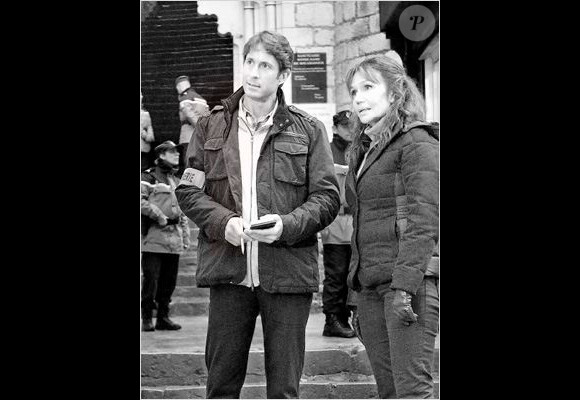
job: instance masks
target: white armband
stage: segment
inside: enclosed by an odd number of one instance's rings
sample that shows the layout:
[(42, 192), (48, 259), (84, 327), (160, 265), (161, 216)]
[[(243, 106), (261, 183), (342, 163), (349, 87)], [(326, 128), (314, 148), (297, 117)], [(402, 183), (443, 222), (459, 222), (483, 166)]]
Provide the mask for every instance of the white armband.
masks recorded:
[(188, 168), (184, 171), (179, 184), (182, 184), (190, 186), (195, 186), (200, 189), (203, 189), (205, 181), (205, 172), (192, 168)]

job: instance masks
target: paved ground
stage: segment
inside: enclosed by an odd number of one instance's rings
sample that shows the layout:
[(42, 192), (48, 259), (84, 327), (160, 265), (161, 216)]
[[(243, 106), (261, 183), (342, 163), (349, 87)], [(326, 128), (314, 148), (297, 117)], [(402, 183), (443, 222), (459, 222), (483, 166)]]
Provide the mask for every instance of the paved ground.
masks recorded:
[[(190, 317), (171, 317), (174, 321), (182, 325), (182, 329), (178, 331), (165, 331), (141, 332), (141, 353), (178, 353), (205, 352), (205, 347), (207, 324), (207, 316), (192, 316)], [(344, 349), (365, 348), (357, 338), (338, 338), (321, 336), (325, 319), (324, 313), (311, 313), (307, 324), (306, 335), (306, 350)], [(258, 317), (251, 347), (251, 351), (263, 350), (263, 337), (260, 317)], [(439, 348), (439, 335), (436, 340), (436, 348)]]

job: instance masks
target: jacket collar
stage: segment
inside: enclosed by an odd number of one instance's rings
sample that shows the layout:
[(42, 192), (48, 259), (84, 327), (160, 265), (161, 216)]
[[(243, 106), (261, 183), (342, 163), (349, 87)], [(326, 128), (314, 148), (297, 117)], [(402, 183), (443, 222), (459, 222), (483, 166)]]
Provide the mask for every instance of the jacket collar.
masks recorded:
[(375, 147), (372, 153), (368, 155), (362, 170), (357, 179), (356, 176), (356, 171), (354, 171), (355, 181), (358, 182), (363, 175), (389, 145), (412, 129), (418, 127), (422, 127), (430, 134), (439, 141), (438, 130), (438, 123), (430, 123), (419, 121), (415, 121), (415, 122), (405, 125), (394, 134), (388, 141), (381, 145)]
[[(224, 159), (231, 192), (235, 203), (236, 210), (241, 216), (242, 210), (242, 192), (241, 171), (238, 138), (238, 120), (237, 115), (239, 111), (239, 106), (240, 100), (244, 94), (243, 87), (242, 87), (221, 102), (224, 108), (224, 114), (226, 121), (226, 128), (223, 134), (224, 146), (223, 144)], [(279, 88), (277, 93), (278, 107), (275, 112), (273, 118), (274, 125), (270, 129), (266, 137), (263, 142), (261, 152), (271, 136), (277, 134), (288, 126), (294, 123), (287, 108), (282, 90)]]
[(407, 132), (414, 128), (418, 127), (422, 127), (424, 129), (433, 137), (437, 140), (439, 140), (439, 123), (437, 122), (430, 122), (432, 123), (421, 121), (416, 121), (412, 123), (404, 126), (402, 130), (405, 132)]
[[(293, 120), (286, 104), (283, 91), (278, 87), (277, 94), (278, 107), (274, 114), (273, 120), (274, 124), (269, 133), (268, 136), (278, 133), (293, 123)], [(229, 97), (221, 101), (224, 108), (227, 125), (230, 126), (233, 119), (234, 113), (238, 111), (240, 98), (241, 99), (244, 94), (243, 85)], [(231, 130), (231, 128), (224, 133), (225, 135), (224, 139), (228, 136)]]

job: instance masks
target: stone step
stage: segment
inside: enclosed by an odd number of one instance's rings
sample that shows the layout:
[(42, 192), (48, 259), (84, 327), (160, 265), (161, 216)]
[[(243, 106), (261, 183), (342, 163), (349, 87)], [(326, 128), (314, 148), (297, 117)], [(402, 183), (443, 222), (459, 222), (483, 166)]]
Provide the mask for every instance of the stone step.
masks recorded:
[(183, 298), (190, 298), (194, 297), (198, 298), (201, 297), (205, 298), (209, 298), (210, 290), (209, 288), (199, 288), (196, 286), (177, 286), (174, 291), (173, 296)]
[[(141, 383), (145, 386), (170, 386), (205, 385), (207, 380), (207, 371), (203, 352), (195, 353), (145, 353), (141, 355)], [(303, 379), (339, 374), (347, 381), (368, 381), (372, 371), (365, 350), (359, 351), (358, 346), (346, 349), (307, 350), (305, 354), (305, 360), (303, 372)], [(245, 383), (265, 383), (264, 351), (250, 351)], [(352, 339), (353, 342), (358, 339)]]
[[(367, 399), (378, 398), (378, 394), (374, 378), (372, 382), (350, 382), (346, 381), (338, 382), (333, 381), (325, 382), (301, 382), (300, 387), (300, 398), (313, 399), (330, 399), (334, 398), (349, 399)], [(188, 399), (205, 398), (206, 386), (167, 386), (165, 387), (142, 387), (141, 394), (141, 399)], [(240, 398), (245, 399), (266, 399), (266, 384), (245, 384), (241, 391)], [(434, 379), (434, 398), (439, 399), (439, 379)]]
[(195, 272), (195, 268), (197, 267), (197, 254), (195, 253), (193, 254), (188, 254), (185, 256), (180, 256), (179, 261), (179, 272)]
[[(378, 392), (373, 378), (372, 382), (354, 382), (344, 381), (338, 382), (334, 381), (322, 382), (301, 382), (300, 387), (300, 398), (315, 399), (330, 399), (334, 398), (351, 399), (355, 399), (378, 398)], [(141, 394), (141, 399), (188, 399), (205, 398), (206, 386), (166, 386), (164, 387), (142, 387)], [(266, 388), (265, 384), (245, 384), (241, 391), (240, 398), (245, 399), (262, 399), (266, 398)], [(434, 398), (439, 399), (439, 380), (435, 378), (434, 385)]]
[[(178, 331), (160, 331), (141, 333), (141, 372), (142, 398), (204, 398), (207, 373), (204, 356), (207, 325), (207, 316), (196, 317), (177, 317), (173, 319), (184, 327)], [(301, 398), (376, 398), (376, 388), (365, 348), (357, 338), (348, 338), (325, 337), (321, 335), (324, 324), (324, 314), (311, 314), (306, 327), (306, 349), (301, 390)], [(242, 398), (265, 398), (265, 379), (263, 347), (263, 335), (260, 316), (258, 317), (250, 351), (245, 386), (242, 393)], [(437, 337), (434, 371), (436, 383), (439, 379), (439, 337)]]
[[(301, 382), (300, 387), (300, 398), (313, 399), (336, 398), (351, 399), (378, 398), (376, 386), (374, 382), (350, 382)], [(141, 399), (186, 399), (205, 398), (206, 392), (206, 386), (170, 386), (161, 388), (149, 387), (143, 387), (141, 391)], [(244, 384), (239, 398), (246, 399), (266, 399), (266, 384)]]
[(209, 310), (209, 291), (208, 293), (208, 297), (172, 297), (170, 308), (171, 316), (192, 316), (207, 315)]
[[(351, 339), (356, 343), (354, 347), (343, 349), (337, 348), (333, 349), (307, 350), (305, 354), (305, 360), (302, 379), (306, 381), (365, 382), (374, 381), (372, 370), (364, 346), (357, 347), (358, 339)], [(142, 353), (141, 358), (141, 384), (148, 387), (171, 386), (204, 386), (207, 382), (207, 370), (205, 362), (205, 356), (203, 352), (193, 353)], [(264, 351), (250, 351), (245, 383), (265, 383)], [(434, 377), (438, 378), (439, 370), (439, 350), (436, 349), (433, 370)]]
[(193, 272), (179, 272), (178, 276), (177, 277), (177, 286), (195, 286), (196, 284), (195, 273)]

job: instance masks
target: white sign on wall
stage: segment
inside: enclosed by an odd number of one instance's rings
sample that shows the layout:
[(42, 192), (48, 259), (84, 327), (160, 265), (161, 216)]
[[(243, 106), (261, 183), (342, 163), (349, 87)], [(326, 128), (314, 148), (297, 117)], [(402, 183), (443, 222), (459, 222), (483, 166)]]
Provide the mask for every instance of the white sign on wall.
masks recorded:
[(335, 103), (301, 103), (299, 104), (295, 104), (296, 107), (303, 110), (309, 114), (315, 117), (322, 122), (325, 126), (328, 137), (329, 142), (332, 141), (332, 135), (333, 137), (332, 128), (333, 122), (332, 118), (335, 113), (336, 106)]

